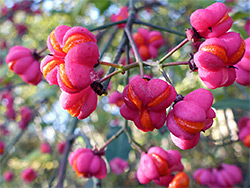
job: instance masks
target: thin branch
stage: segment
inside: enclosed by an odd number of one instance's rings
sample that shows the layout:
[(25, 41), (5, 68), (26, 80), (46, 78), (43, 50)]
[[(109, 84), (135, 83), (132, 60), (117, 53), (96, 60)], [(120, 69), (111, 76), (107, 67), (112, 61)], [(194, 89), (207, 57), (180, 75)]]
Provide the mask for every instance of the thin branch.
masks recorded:
[(131, 134), (129, 133), (128, 128), (128, 121), (126, 118), (125, 123), (124, 128), (125, 126), (124, 132), (127, 136), (130, 144), (136, 149), (139, 153), (146, 152), (146, 149), (138, 143), (133, 139)]
[(124, 131), (125, 127), (122, 127), (117, 133), (110, 138), (109, 139), (99, 150), (100, 151), (105, 151), (105, 149), (111, 142), (119, 137)]
[(170, 66), (183, 65), (189, 65), (189, 62), (183, 61), (185, 62), (171, 62), (165, 63), (160, 66), (164, 67)]
[(142, 78), (144, 75), (143, 67), (143, 63), (141, 62), (143, 62), (139, 53), (138, 49), (134, 40), (131, 34), (131, 33), (127, 27), (123, 30), (125, 30), (125, 34), (126, 33), (131, 45), (134, 52), (136, 61), (139, 63), (140, 70), (140, 74)]
[(64, 153), (61, 159), (59, 168), (58, 173), (58, 182), (56, 186), (58, 188), (63, 188), (63, 183), (65, 176), (65, 174), (67, 166), (67, 159), (71, 148), (73, 144), (74, 140), (75, 137), (72, 137), (72, 133), (73, 134), (75, 129), (76, 129), (78, 123), (78, 119), (76, 118), (74, 118), (74, 121), (69, 133), (68, 136), (65, 148)]
[(112, 32), (110, 35), (108, 40), (107, 41), (107, 42), (103, 48), (101, 53), (100, 54), (99, 60), (100, 58), (101, 60), (104, 54), (107, 50), (110, 45), (115, 37), (116, 34), (118, 30), (117, 26)]
[(163, 76), (166, 80), (168, 82), (172, 85), (173, 85), (170, 79), (167, 74), (163, 68), (160, 68), (160, 72), (161, 72)]
[(164, 31), (166, 32), (175, 34), (181, 36), (186, 37), (186, 34), (184, 33), (182, 33), (178, 31), (173, 30), (163, 27), (156, 25), (152, 25), (154, 24), (144, 22), (139, 20), (135, 20), (134, 23), (136, 24), (143, 25), (159, 30)]
[(39, 56), (45, 51), (49, 48), (47, 46), (45, 47), (39, 52), (37, 52), (37, 56), (38, 54)]
[(124, 66), (116, 64), (108, 62), (100, 61), (99, 62), (100, 65), (104, 65), (116, 68), (120, 69)]
[(166, 60), (168, 58), (176, 51), (186, 44), (189, 40), (188, 40), (186, 37), (183, 41), (174, 48), (162, 58), (159, 60), (159, 64), (160, 64)]
[(105, 24), (101, 26), (93, 28), (90, 28), (89, 31), (93, 32), (93, 31), (105, 29), (112, 26), (124, 23), (128, 22), (127, 21), (127, 19), (125, 19), (120, 21), (114, 22), (110, 22), (112, 23)]
[[(117, 70), (115, 71), (114, 71), (101, 79), (97, 82), (101, 83), (104, 82), (104, 84), (103, 85), (108, 82), (109, 82), (110, 79), (114, 76), (118, 74), (124, 72), (121, 70)], [(114, 68), (113, 66), (112, 68)]]
[[(126, 44), (126, 40), (127, 38), (125, 33), (124, 33), (122, 38), (117, 49), (117, 51), (114, 59), (112, 63), (117, 64), (121, 56), (124, 51), (124, 48)], [(135, 18), (135, 10), (133, 10), (132, 5), (130, 5), (134, 3), (130, 3), (129, 10), (129, 16), (126, 23), (126, 27), (130, 29), (132, 26), (134, 22)], [(103, 84), (104, 89), (106, 90), (109, 84), (110, 80), (111, 77), (107, 79)], [(107, 74), (108, 75), (114, 72), (115, 70), (115, 68), (114, 67), (110, 67)]]

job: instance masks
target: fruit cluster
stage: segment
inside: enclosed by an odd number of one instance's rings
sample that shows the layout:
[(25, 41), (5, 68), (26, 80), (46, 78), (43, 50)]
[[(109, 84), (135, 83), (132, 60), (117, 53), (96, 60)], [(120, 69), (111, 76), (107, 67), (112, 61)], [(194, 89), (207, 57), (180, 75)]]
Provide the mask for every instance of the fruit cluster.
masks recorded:
[(155, 59), (158, 55), (158, 49), (164, 44), (164, 40), (160, 32), (156, 31), (151, 31), (151, 32), (147, 29), (143, 28), (139, 28), (137, 32), (133, 34), (133, 38), (135, 42), (138, 49), (140, 55), (143, 61), (150, 59)]
[(30, 108), (26, 106), (22, 106), (20, 109), (21, 119), (18, 124), (20, 129), (23, 130), (27, 128), (27, 126), (31, 120), (33, 116), (33, 113), (31, 109)]
[(137, 171), (137, 178), (141, 184), (146, 184), (152, 181), (152, 180), (158, 185), (164, 186), (168, 186), (168, 185), (174, 177), (173, 172), (179, 171), (183, 171), (183, 166), (181, 162), (181, 154), (176, 150), (168, 150), (166, 151), (159, 147), (151, 147), (145, 154), (144, 151), (141, 155), (140, 164)]
[(52, 152), (51, 147), (48, 142), (44, 142), (40, 144), (40, 152), (46, 154), (47, 153), (48, 154)]
[(215, 168), (206, 168), (208, 169), (202, 168), (197, 170), (193, 173), (193, 177), (196, 181), (198, 184), (207, 186), (212, 188), (215, 187), (232, 187), (236, 184), (240, 183), (242, 180), (242, 174), (241, 170), (238, 166), (230, 164), (222, 163), (221, 165)]
[(117, 157), (114, 158), (109, 162), (110, 166), (112, 172), (118, 175), (121, 175), (124, 171), (127, 167), (128, 169), (128, 162), (125, 160), (121, 158)]
[(213, 96), (211, 92), (205, 89), (200, 88), (190, 93), (184, 97), (184, 99), (176, 103), (173, 108), (169, 113), (166, 120), (168, 128), (171, 134), (171, 138), (175, 145), (184, 150), (192, 148), (198, 144), (200, 137), (200, 132), (206, 130), (212, 126), (213, 122), (213, 118), (215, 118), (215, 113), (211, 107), (213, 102)]
[[(128, 13), (128, 7), (126, 6), (124, 7), (122, 7), (118, 13), (119, 14), (115, 14), (111, 15), (110, 19), (112, 22), (116, 22), (127, 19), (129, 14)], [(127, 25), (124, 23), (122, 24), (118, 24), (117, 27), (119, 28), (123, 28)]]
[(38, 61), (40, 58), (36, 53), (25, 47), (21, 46), (15, 46), (11, 48), (10, 49), (8, 54), (6, 57), (6, 62), (8, 65), (9, 69), (19, 75), (26, 83), (36, 85), (42, 80), (42, 74), (39, 68), (40, 66), (40, 62)]
[(9, 182), (11, 182), (13, 180), (14, 176), (14, 175), (12, 171), (6, 171), (6, 173), (5, 171), (3, 175), (4, 181)]
[(121, 115), (126, 119), (134, 121), (137, 128), (145, 132), (149, 131), (153, 131), (155, 129), (160, 129), (164, 125), (166, 117), (166, 110), (176, 98), (176, 92), (173, 86), (169, 85), (167, 82), (160, 79), (153, 79), (149, 80), (138, 77), (134, 79), (124, 88), (123, 95), (124, 104), (122, 106), (120, 110)]
[(63, 108), (68, 110), (71, 115), (80, 119), (84, 119), (88, 116), (95, 110), (97, 102), (97, 94), (91, 89), (90, 85), (96, 77), (96, 73), (94, 67), (97, 63), (99, 56), (98, 45), (97, 47), (95, 36), (85, 28), (81, 27), (71, 27), (63, 25), (59, 25), (49, 36), (47, 42), (48, 48), (51, 53), (44, 58), (41, 63), (41, 71), (43, 72), (44, 78), (48, 81), (50, 85), (59, 85), (62, 91), (60, 98), (60, 101)]
[(84, 177), (89, 178), (93, 176), (99, 179), (101, 179), (105, 178), (107, 174), (107, 170), (106, 165), (100, 154), (90, 149), (84, 148), (78, 148), (70, 154), (69, 159), (68, 159), (70, 164), (72, 168), (76, 173), (78, 177)]
[[(236, 78), (236, 72), (234, 66), (240, 61), (244, 54), (245, 50), (245, 44), (239, 33), (231, 32), (226, 33), (231, 27), (233, 22), (232, 18), (228, 15), (228, 11), (226, 6), (222, 3), (217, 2), (211, 5), (204, 9), (198, 9), (191, 15), (190, 20), (192, 26), (196, 36), (192, 35), (191, 39), (195, 39), (194, 42), (197, 42), (197, 38), (202, 37), (206, 39), (200, 46), (198, 52), (194, 56), (194, 62), (198, 69), (198, 73), (200, 77), (205, 84), (208, 88), (213, 89), (220, 87), (226, 87), (233, 84)], [(188, 38), (190, 34), (188, 30), (187, 34)]]
[(35, 180), (37, 176), (37, 174), (33, 169), (29, 167), (30, 168), (28, 168), (23, 171), (22, 170), (21, 177), (24, 181), (27, 185), (28, 184)]

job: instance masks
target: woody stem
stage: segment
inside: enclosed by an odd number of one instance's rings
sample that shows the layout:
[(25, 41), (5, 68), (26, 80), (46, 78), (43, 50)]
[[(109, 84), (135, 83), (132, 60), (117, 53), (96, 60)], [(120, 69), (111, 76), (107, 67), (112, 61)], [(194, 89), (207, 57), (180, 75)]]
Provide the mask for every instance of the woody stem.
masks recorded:
[(120, 65), (108, 62), (100, 61), (99, 62), (100, 65), (104, 65), (113, 67), (118, 68), (118, 69), (122, 67), (122, 65)]
[(167, 59), (176, 51), (186, 44), (189, 40), (186, 38), (184, 40), (169, 52), (157, 62), (160, 64), (162, 63)]
[(123, 126), (120, 130), (107, 141), (102, 148), (101, 147), (99, 151), (104, 151), (107, 146), (114, 140), (118, 138), (124, 131), (124, 127)]
[[(118, 74), (121, 73), (125, 72), (131, 69), (139, 66), (139, 62), (134, 62), (136, 63), (132, 63), (125, 66), (119, 65), (119, 69), (113, 72), (99, 80), (98, 82), (101, 83)], [(190, 63), (188, 62), (167, 62), (169, 63), (165, 63), (160, 66), (165, 67), (170, 66), (183, 65), (187, 65)], [(112, 66), (113, 64), (114, 63), (110, 63), (106, 62), (106, 65)], [(102, 64), (104, 63), (99, 63)]]
[(139, 53), (138, 49), (134, 40), (132, 36), (130, 30), (129, 32), (128, 28), (125, 28), (124, 30), (127, 35), (128, 38), (130, 42), (132, 48), (134, 52), (136, 61), (139, 63), (140, 70), (140, 74), (142, 78), (144, 75), (143, 66), (143, 62)]
[(39, 56), (45, 51), (48, 49), (47, 46), (45, 47), (39, 52), (37, 52), (37, 56), (38, 54)]

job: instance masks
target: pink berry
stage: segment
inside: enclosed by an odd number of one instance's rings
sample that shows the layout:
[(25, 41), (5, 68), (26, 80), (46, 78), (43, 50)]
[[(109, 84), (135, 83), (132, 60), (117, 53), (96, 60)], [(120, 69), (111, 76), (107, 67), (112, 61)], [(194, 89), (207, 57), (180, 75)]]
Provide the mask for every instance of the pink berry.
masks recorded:
[(40, 148), (40, 152), (43, 153), (51, 153), (52, 151), (51, 150), (51, 146), (48, 144), (50, 143), (44, 142), (42, 144), (41, 142)]
[(71, 153), (68, 160), (73, 169), (76, 173), (78, 177), (84, 177), (89, 178), (93, 176), (99, 179), (101, 179), (105, 178), (107, 174), (107, 170), (106, 165), (104, 161), (101, 157), (101, 156), (97, 154), (90, 149), (84, 148), (79, 148)]
[(238, 132), (239, 136), (239, 140), (243, 141), (243, 144), (248, 147), (250, 148), (250, 118), (248, 117), (243, 117), (239, 119), (238, 123), (239, 133)]
[[(183, 166), (181, 163), (181, 156), (179, 152), (174, 150), (166, 151), (159, 147), (151, 147), (148, 151), (147, 153), (142, 153), (141, 155), (140, 164), (137, 171), (137, 178), (141, 184), (146, 184), (154, 180), (154, 182), (160, 185), (161, 185), (165, 182), (170, 182), (172, 178), (172, 177), (171, 173), (175, 171), (181, 170), (182, 172), (183, 168)], [(177, 168), (176, 170), (175, 166), (181, 166), (182, 168)]]
[[(110, 18), (112, 22), (116, 22), (127, 19), (128, 17), (128, 7), (126, 6), (124, 7), (122, 7), (118, 13), (119, 14), (113, 14)], [(118, 24), (117, 27), (120, 28), (124, 28), (126, 25), (126, 23), (122, 24)]]
[(208, 38), (217, 37), (224, 34), (225, 33), (230, 29), (233, 23), (233, 22), (232, 18), (228, 15), (228, 11), (226, 6), (223, 3), (217, 2), (213, 4), (204, 9), (199, 9), (192, 13), (190, 17), (190, 21), (192, 26), (194, 27), (201, 37)]
[(123, 101), (122, 94), (120, 92), (116, 91), (115, 91), (111, 93), (108, 98), (109, 99), (109, 103), (111, 104), (115, 104), (119, 107), (121, 107), (122, 106), (124, 102)]
[(6, 171), (3, 175), (4, 181), (9, 182), (11, 182), (13, 180), (14, 176), (13, 172), (11, 171)]
[(144, 28), (139, 28), (137, 33), (135, 33), (133, 34), (133, 38), (136, 44), (141, 57), (144, 61), (151, 58), (154, 59), (157, 57), (158, 53), (158, 49), (164, 44), (164, 40), (160, 32), (156, 31), (150, 31)]
[(26, 106), (24, 106), (20, 108), (21, 120), (18, 124), (20, 128), (20, 129), (24, 130), (27, 126), (31, 120), (33, 115), (33, 114), (32, 110), (28, 107)]
[(117, 157), (113, 159), (108, 163), (110, 163), (111, 171), (114, 173), (118, 175), (121, 175), (124, 171), (127, 167), (128, 169), (128, 162), (125, 160), (118, 157)]
[(37, 85), (42, 79), (42, 74), (39, 67), (40, 67), (40, 65), (39, 61), (37, 61), (33, 55), (31, 50), (25, 47), (21, 46), (15, 46), (10, 49), (8, 54), (6, 57), (6, 61), (8, 65), (10, 70), (11, 70), (20, 76), (25, 82), (30, 84)]
[(63, 154), (64, 153), (65, 145), (66, 147), (66, 142), (61, 142), (57, 143), (56, 147), (57, 151), (59, 154)]
[(84, 119), (86, 118), (96, 109), (97, 105), (97, 94), (93, 91), (91, 87), (90, 86), (77, 93), (73, 94), (67, 93), (63, 91), (61, 95), (60, 96), (60, 102), (61, 106), (69, 112), (73, 117), (77, 117), (80, 119)]
[(123, 93), (123, 97), (124, 103), (120, 110), (122, 116), (126, 119), (134, 121), (137, 128), (145, 132), (149, 131), (153, 131), (155, 129), (160, 129), (164, 125), (166, 113), (166, 108), (170, 106), (173, 101), (174, 101), (176, 96), (176, 92), (174, 88), (165, 81), (158, 79), (153, 79), (148, 81), (148, 80), (140, 78), (135, 78), (125, 87)]
[(168, 128), (171, 133), (172, 140), (179, 148), (184, 149), (190, 149), (197, 145), (200, 136), (199, 135), (201, 131), (204, 131), (211, 127), (213, 122), (213, 118), (215, 118), (215, 112), (211, 108), (213, 101), (213, 96), (211, 92), (205, 89), (197, 89), (186, 96), (183, 100), (176, 103), (173, 108), (169, 113), (167, 117), (167, 124)]
[(208, 169), (200, 168), (201, 169), (197, 169), (193, 174), (193, 177), (198, 184), (203, 185), (210, 186), (214, 185), (215, 181), (215, 179), (214, 175), (212, 171), (212, 169)]
[(96, 64), (99, 57), (99, 53), (98, 48), (95, 37), (90, 31), (85, 28), (76, 26), (71, 28), (71, 27), (63, 25), (59, 25), (54, 31), (52, 31), (48, 38), (47, 43), (49, 49), (52, 54), (47, 56), (42, 60), (41, 65), (41, 70), (45, 78), (49, 83), (50, 85), (54, 84), (59, 85), (62, 90), (71, 93), (77, 93), (86, 88), (93, 82), (96, 76), (95, 75), (94, 65)]
[(26, 184), (28, 184), (35, 180), (37, 176), (36, 172), (31, 168), (30, 167), (26, 169), (21, 173), (21, 178), (23, 179)]
[(194, 60), (195, 64), (198, 68), (198, 72), (200, 77), (205, 84), (208, 88), (213, 89), (220, 87), (226, 87), (233, 84), (235, 80), (236, 76), (236, 72), (232, 66), (239, 62), (243, 56), (245, 49), (245, 44), (243, 40), (238, 33), (230, 32), (222, 35), (218, 38), (214, 38), (208, 39), (200, 45), (198, 52), (194, 56)]
[(237, 69), (236, 70), (236, 82), (244, 86), (250, 86), (250, 37), (245, 40), (246, 49), (243, 57), (240, 62), (236, 64)]
[(5, 150), (5, 146), (4, 142), (0, 140), (0, 155), (2, 155), (3, 154)]

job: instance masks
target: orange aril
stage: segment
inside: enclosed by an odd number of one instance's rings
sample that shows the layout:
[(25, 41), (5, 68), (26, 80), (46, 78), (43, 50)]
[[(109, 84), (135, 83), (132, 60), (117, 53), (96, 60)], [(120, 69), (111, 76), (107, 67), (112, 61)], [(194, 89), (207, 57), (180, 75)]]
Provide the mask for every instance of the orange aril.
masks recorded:
[(153, 131), (154, 129), (154, 127), (151, 120), (150, 115), (146, 108), (143, 108), (140, 113), (141, 113), (141, 117), (140, 121), (143, 128), (147, 130)]
[(183, 171), (181, 172), (180, 172), (177, 174), (175, 176), (172, 180), (169, 185), (169, 188), (188, 188), (189, 186), (189, 179), (187, 175)]
[(158, 96), (156, 97), (151, 101), (147, 104), (147, 107), (152, 108), (160, 104), (160, 103), (168, 98), (170, 93), (170, 87), (166, 87), (168, 88)]
[(69, 79), (65, 71), (65, 63), (64, 65), (63, 63), (59, 65), (59, 71), (61, 79), (64, 84), (71, 89), (74, 89), (73, 85), (71, 83), (69, 80)]
[(250, 134), (244, 138), (243, 143), (244, 145), (250, 148)]
[(132, 89), (132, 87), (130, 84), (127, 92), (129, 100), (140, 110), (142, 109), (142, 103), (138, 97), (137, 96)]
[(43, 75), (45, 79), (47, 75), (47, 74), (55, 68), (56, 66), (61, 64), (65, 62), (61, 60), (53, 60), (51, 61), (44, 66), (43, 69)]
[(66, 53), (68, 53), (69, 50), (75, 46), (81, 43), (89, 42), (93, 42), (93, 40), (90, 36), (79, 34), (75, 34), (77, 35), (73, 35), (69, 37), (68, 36), (67, 42), (66, 40), (65, 44), (63, 48), (63, 51)]
[(213, 27), (218, 25), (224, 22), (230, 18), (229, 14), (227, 13), (213, 26)]
[(17, 61), (12, 61), (8, 63), (8, 66), (11, 71), (13, 71), (13, 68), (16, 62)]
[(82, 107), (86, 97), (86, 95), (84, 96), (79, 100), (71, 107), (66, 110), (70, 113), (70, 115), (73, 117), (77, 117), (80, 113)]
[(240, 47), (237, 52), (232, 55), (228, 60), (227, 64), (229, 65), (233, 65), (237, 63), (243, 56), (245, 51), (245, 43), (243, 39), (241, 39), (241, 43)]
[(145, 44), (145, 40), (143, 36), (139, 33), (135, 33), (134, 35), (133, 33), (133, 38), (136, 44), (136, 45), (140, 46)]
[(149, 59), (150, 57), (150, 53), (148, 47), (145, 45), (141, 45), (143, 46), (140, 46), (139, 50), (140, 56), (141, 54), (142, 59)]
[(208, 52), (213, 54), (218, 57), (225, 63), (228, 61), (227, 54), (226, 55), (226, 50), (223, 48), (217, 45), (206, 45), (208, 46), (203, 46), (200, 50)]
[(179, 118), (174, 115), (174, 119), (176, 122), (180, 127), (182, 129), (186, 132), (190, 134), (194, 134), (198, 133), (204, 128), (205, 124), (204, 122), (193, 122), (191, 121), (183, 120)]
[(157, 169), (158, 172), (160, 176), (167, 176), (168, 174), (168, 163), (165, 159), (158, 155), (154, 153), (149, 153), (151, 154), (148, 154), (152, 160)]
[(149, 43), (151, 43), (157, 40), (162, 39), (162, 36), (158, 35), (156, 35), (154, 36), (149, 39)]
[(61, 53), (64, 53), (61, 48), (59, 43), (58, 42), (55, 37), (55, 30), (53, 30), (50, 36), (50, 41), (53, 48), (55, 50)]
[(78, 177), (84, 177), (82, 176), (86, 177), (88, 176), (84, 173), (79, 172), (76, 166), (76, 161), (77, 163), (76, 159), (73, 163), (73, 168), (75, 171)]

